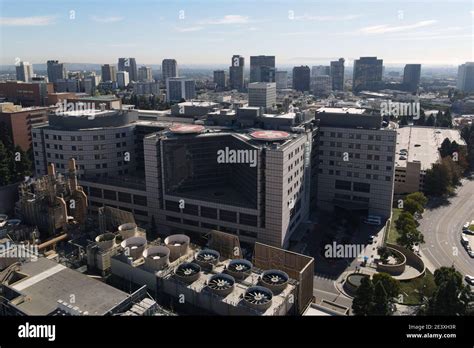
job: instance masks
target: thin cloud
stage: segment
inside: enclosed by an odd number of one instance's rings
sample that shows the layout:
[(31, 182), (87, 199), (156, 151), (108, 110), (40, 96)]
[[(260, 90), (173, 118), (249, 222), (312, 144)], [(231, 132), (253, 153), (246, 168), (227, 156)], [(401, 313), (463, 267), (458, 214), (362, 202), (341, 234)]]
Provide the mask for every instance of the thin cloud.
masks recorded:
[(250, 22), (250, 20), (248, 16), (235, 15), (225, 15), (225, 16), (219, 19), (211, 19), (199, 22), (199, 24), (204, 25), (219, 25), (238, 24), (245, 24)]
[(394, 33), (406, 31), (423, 27), (430, 26), (438, 22), (435, 20), (425, 20), (427, 21), (422, 21), (409, 25), (400, 26), (380, 25), (367, 27), (359, 29), (359, 33), (371, 35), (374, 34), (379, 34)]
[(46, 26), (54, 23), (56, 16), (34, 16), (30, 17), (0, 17), (0, 26)]
[(117, 16), (102, 17), (96, 16), (92, 16), (89, 18), (94, 21), (100, 23), (113, 23), (122, 21), (124, 18), (125, 17)]
[(348, 14), (350, 15), (334, 16), (331, 15), (327, 16), (318, 16), (308, 15), (306, 14), (302, 16), (296, 16), (295, 15), (294, 20), (301, 21), (338, 21), (351, 20), (362, 17), (360, 16), (362, 15)]
[(204, 27), (200, 26), (196, 26), (192, 27), (178, 27), (174, 29), (178, 32), (194, 32), (199, 31), (204, 29)]

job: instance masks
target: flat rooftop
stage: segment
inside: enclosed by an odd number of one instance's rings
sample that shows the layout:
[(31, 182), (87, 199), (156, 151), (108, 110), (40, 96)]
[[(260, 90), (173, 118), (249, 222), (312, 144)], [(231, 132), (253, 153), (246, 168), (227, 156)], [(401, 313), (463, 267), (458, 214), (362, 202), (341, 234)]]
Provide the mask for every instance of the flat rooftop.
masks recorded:
[(7, 286), (24, 296), (22, 299), (15, 299), (15, 307), (29, 315), (47, 315), (57, 309), (57, 301), (62, 300), (69, 303), (73, 295), (76, 302), (73, 305), (78, 307), (83, 312), (87, 311), (89, 315), (104, 315), (117, 305), (128, 298), (128, 294), (124, 292), (69, 268), (48, 259), (39, 256), (37, 259), (22, 263), (20, 273), (27, 276)]
[(316, 112), (321, 113), (323, 112), (328, 113), (340, 114), (343, 113), (352, 114), (356, 114), (360, 115), (365, 113), (367, 109), (362, 108), (348, 107), (323, 107), (316, 110), (318, 111)]
[[(442, 143), (447, 137), (450, 141), (455, 141), (460, 145), (466, 146), (466, 142), (462, 139), (459, 131), (454, 129), (425, 127), (414, 127), (408, 126), (397, 129), (396, 162), (396, 167), (406, 167), (408, 162), (421, 162), (421, 170), (426, 170), (431, 168), (432, 164), (436, 163), (441, 158), (438, 149)], [(400, 154), (404, 149), (407, 153), (407, 155), (402, 155)]]

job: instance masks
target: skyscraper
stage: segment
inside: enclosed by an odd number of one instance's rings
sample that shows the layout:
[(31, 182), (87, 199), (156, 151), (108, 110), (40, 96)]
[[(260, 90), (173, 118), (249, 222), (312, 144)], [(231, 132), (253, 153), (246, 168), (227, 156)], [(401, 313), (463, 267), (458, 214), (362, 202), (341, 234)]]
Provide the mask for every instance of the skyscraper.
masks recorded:
[(226, 86), (226, 75), (224, 70), (217, 70), (213, 72), (213, 80), (216, 85), (217, 88), (220, 89), (224, 89)]
[(332, 79), (332, 89), (336, 91), (343, 91), (344, 89), (344, 62), (345, 62), (344, 58), (340, 58), (339, 60), (335, 61), (331, 61), (330, 66), (330, 75)]
[(276, 71), (275, 76), (276, 88), (279, 89), (284, 89), (288, 88), (288, 75), (287, 71)]
[(151, 67), (143, 66), (138, 69), (138, 81), (145, 82), (149, 82), (153, 81), (152, 73), (152, 69)]
[(135, 58), (119, 58), (118, 65), (118, 70), (120, 71), (124, 71), (128, 72), (130, 81), (138, 81), (138, 74), (136, 62)]
[(162, 62), (162, 78), (165, 83), (168, 78), (171, 78), (178, 77), (178, 68), (177, 61), (174, 59), (164, 59)]
[(195, 82), (193, 79), (189, 79), (181, 77), (171, 77), (166, 79), (166, 85), (167, 101), (172, 102), (180, 101), (181, 99), (188, 100), (195, 98), (196, 94), (195, 89)]
[(102, 76), (102, 80), (103, 82), (110, 81), (116, 82), (117, 80), (116, 76), (117, 70), (116, 72), (116, 67), (108, 64), (104, 64), (101, 68)]
[(255, 82), (248, 85), (248, 97), (249, 95), (248, 102), (249, 106), (254, 107), (260, 107), (267, 108), (271, 107), (276, 104), (276, 83)]
[(405, 89), (409, 91), (413, 92), (417, 91), (420, 81), (421, 68), (421, 64), (406, 64), (404, 69), (403, 84)]
[(53, 83), (61, 79), (66, 79), (66, 70), (63, 64), (56, 60), (48, 60), (47, 63), (47, 68), (48, 80)]
[(269, 56), (262, 55), (258, 56), (250, 56), (250, 82), (274, 82), (275, 74), (275, 56)]
[(311, 71), (311, 77), (319, 76), (324, 75), (330, 75), (330, 66), (319, 65), (317, 66), (312, 66)]
[(31, 82), (31, 80), (33, 76), (33, 69), (31, 64), (30, 63), (21, 61), (16, 67), (16, 78), (18, 81)]
[(466, 62), (466, 63), (459, 66), (458, 70), (458, 74), (457, 87), (460, 91), (465, 92), (473, 92), (474, 90), (474, 62)]
[(310, 74), (311, 76), (310, 68), (307, 66), (301, 66), (297, 67), (293, 67), (293, 89), (304, 92), (305, 91), (309, 91), (310, 89)]
[(358, 92), (364, 90), (374, 91), (383, 88), (382, 76), (383, 74), (383, 60), (376, 57), (362, 57), (359, 59), (354, 61), (353, 76), (353, 92)]
[(231, 89), (236, 89), (239, 91), (244, 91), (244, 65), (245, 61), (244, 57), (235, 54), (232, 58), (231, 65), (229, 68), (229, 84)]
[(129, 75), (130, 74), (126, 71), (118, 71), (117, 74), (117, 80), (118, 86), (119, 88), (123, 88), (127, 87), (130, 82)]

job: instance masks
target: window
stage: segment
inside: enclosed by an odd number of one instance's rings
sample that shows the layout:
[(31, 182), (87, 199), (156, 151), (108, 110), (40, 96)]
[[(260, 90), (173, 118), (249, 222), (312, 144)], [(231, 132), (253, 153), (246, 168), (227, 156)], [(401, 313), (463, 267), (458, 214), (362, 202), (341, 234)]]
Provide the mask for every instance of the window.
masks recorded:
[(117, 199), (116, 197), (116, 193), (115, 191), (107, 190), (104, 189), (103, 191), (104, 195), (104, 199), (113, 200), (115, 201)]
[(353, 184), (353, 190), (356, 192), (364, 192), (369, 193), (370, 191), (370, 184), (367, 183), (355, 182)]
[(128, 203), (132, 203), (132, 195), (130, 193), (120, 192), (118, 194), (120, 203), (121, 202)]
[(369, 135), (368, 138), (368, 140), (374, 140), (374, 136), (373, 135)]
[(345, 190), (350, 191), (351, 189), (351, 182), (349, 181), (340, 180), (336, 180), (335, 183), (335, 189)]
[(201, 207), (201, 217), (203, 217), (213, 219), (217, 219), (217, 209), (213, 208), (205, 207)]
[(235, 212), (224, 210), (220, 210), (220, 220), (230, 222), (237, 222), (237, 215)]
[(248, 214), (240, 213), (240, 223), (246, 225), (253, 226), (257, 227), (257, 216)]
[(135, 204), (143, 206), (147, 206), (147, 198), (146, 196), (138, 195), (133, 195), (133, 199), (134, 203)]

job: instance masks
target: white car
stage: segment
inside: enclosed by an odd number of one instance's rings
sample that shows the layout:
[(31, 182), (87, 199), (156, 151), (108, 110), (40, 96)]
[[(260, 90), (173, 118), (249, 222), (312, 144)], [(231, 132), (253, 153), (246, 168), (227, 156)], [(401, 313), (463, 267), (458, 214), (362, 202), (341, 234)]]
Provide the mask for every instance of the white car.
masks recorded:
[(469, 256), (474, 258), (474, 251), (473, 250), (469, 250), (467, 251)]
[(468, 231), (469, 230), (470, 222), (466, 222), (463, 226), (462, 230), (464, 231)]
[(468, 275), (465, 276), (465, 281), (471, 285), (474, 285), (474, 276)]

